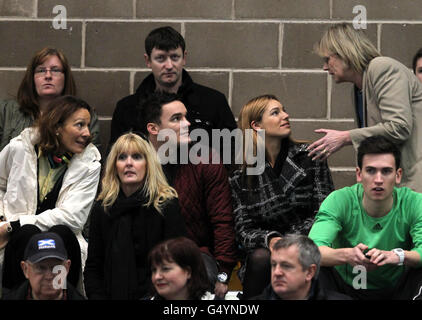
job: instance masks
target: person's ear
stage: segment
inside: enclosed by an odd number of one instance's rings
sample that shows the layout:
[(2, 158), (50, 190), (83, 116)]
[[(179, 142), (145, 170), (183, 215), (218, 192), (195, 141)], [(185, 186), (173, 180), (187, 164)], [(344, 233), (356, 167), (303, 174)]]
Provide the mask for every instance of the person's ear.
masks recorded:
[(151, 68), (151, 61), (149, 56), (145, 53), (144, 55), (145, 63), (148, 68)]
[(24, 261), (21, 261), (20, 264), (23, 272), (26, 279), (29, 279), (29, 272), (28, 268), (29, 268), (28, 264)]
[(185, 49), (183, 56), (183, 66), (187, 65), (186, 64), (187, 51)]
[(310, 282), (314, 277), (316, 273), (317, 266), (314, 264), (312, 264), (308, 269), (306, 272), (305, 277), (306, 281), (309, 281)]
[(188, 266), (186, 270), (185, 270), (187, 273), (187, 278), (190, 279), (191, 279), (192, 273), (190, 266), (189, 268)]
[(403, 174), (402, 168), (398, 168), (400, 169), (397, 169), (396, 174), (396, 184), (400, 184), (402, 177), (402, 172)]
[(150, 135), (158, 135), (159, 131), (159, 126), (155, 123), (152, 122), (148, 123), (146, 127), (147, 127), (147, 130)]
[(362, 175), (361, 177), (362, 172), (360, 168), (358, 167), (356, 167), (356, 178), (357, 182), (362, 182)]
[(251, 127), (256, 131), (261, 130), (261, 128), (259, 122), (260, 121), (256, 121), (254, 119), (251, 123)]
[(66, 269), (67, 275), (69, 272), (71, 264), (71, 260), (69, 259), (65, 261), (64, 264), (64, 265)]

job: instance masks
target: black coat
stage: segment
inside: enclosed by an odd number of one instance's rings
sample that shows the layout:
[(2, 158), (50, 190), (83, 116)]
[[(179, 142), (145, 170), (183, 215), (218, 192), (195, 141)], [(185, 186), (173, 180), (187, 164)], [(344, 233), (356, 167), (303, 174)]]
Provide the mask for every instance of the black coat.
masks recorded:
[(120, 263), (124, 274), (130, 275), (130, 265), (125, 264), (125, 254), (129, 256), (136, 265), (136, 272), (135, 279), (129, 279), (130, 284), (135, 283), (135, 292), (123, 292), (123, 296), (127, 295), (129, 299), (138, 299), (147, 294), (150, 283), (150, 271), (147, 264), (147, 255), (154, 246), (165, 239), (186, 235), (185, 223), (180, 211), (177, 198), (168, 201), (161, 214), (151, 207), (147, 208), (139, 206), (135, 208), (123, 209), (119, 207), (119, 200), (122, 196), (122, 192), (109, 212), (105, 212), (100, 202), (96, 202), (92, 211), (88, 244), (88, 254), (84, 274), (84, 281), (86, 293), (89, 299), (127, 299), (115, 292), (110, 292), (110, 279), (118, 284), (121, 279), (114, 279), (117, 271), (111, 270), (114, 266), (111, 262), (114, 256), (110, 253), (116, 243), (114, 233), (116, 222), (119, 223), (119, 219), (113, 218), (113, 211), (120, 210), (123, 217), (131, 216), (131, 231), (123, 235), (132, 239), (124, 239), (130, 248), (128, 252), (122, 250), (121, 254), (117, 252), (117, 263)]
[[(26, 300), (28, 295), (29, 286), (29, 282), (30, 281), (26, 280), (20, 286), (15, 289), (10, 291), (6, 290), (3, 294), (2, 300)], [(67, 288), (66, 289), (66, 296), (67, 296), (66, 300), (85, 300), (85, 299), (68, 281), (66, 284)]]
[[(352, 298), (348, 296), (338, 292), (326, 290), (320, 286), (319, 281), (313, 280), (309, 296), (307, 300), (352, 300)], [(264, 290), (261, 294), (250, 299), (251, 300), (282, 300), (273, 290), (270, 283)]]
[[(187, 120), (191, 123), (190, 130), (197, 128), (202, 128), (207, 130), (211, 135), (211, 129), (222, 129), (226, 128), (230, 130), (237, 128), (235, 120), (226, 98), (222, 93), (211, 88), (194, 83), (187, 71), (183, 69), (182, 82), (178, 92), (188, 111)], [(111, 133), (109, 147), (116, 141), (119, 136), (131, 130), (140, 131), (139, 124), (139, 111), (137, 107), (140, 101), (144, 100), (147, 96), (155, 91), (155, 81), (152, 73), (143, 80), (135, 94), (125, 97), (118, 102), (114, 111), (111, 126)]]

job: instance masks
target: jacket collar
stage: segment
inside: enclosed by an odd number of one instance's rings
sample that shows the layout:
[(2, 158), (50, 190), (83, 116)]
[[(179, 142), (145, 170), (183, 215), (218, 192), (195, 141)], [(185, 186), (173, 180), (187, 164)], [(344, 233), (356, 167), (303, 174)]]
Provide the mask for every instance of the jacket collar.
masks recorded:
[[(156, 84), (154, 78), (154, 76), (151, 72), (141, 83), (137, 89), (136, 91), (136, 95), (139, 96), (145, 95), (145, 93), (150, 93), (154, 92), (156, 88)], [(182, 83), (178, 90), (178, 94), (182, 94), (183, 95), (185, 94), (192, 89), (193, 80), (185, 69), (183, 69), (182, 74)]]
[[(306, 152), (306, 145), (302, 144), (290, 143), (287, 156), (283, 165), (280, 176), (286, 182), (283, 186), (283, 192), (286, 193), (290, 192), (290, 190), (294, 189), (297, 184), (303, 179), (307, 176), (306, 171), (301, 162), (299, 157), (301, 153)], [(267, 161), (265, 164), (267, 170), (272, 171), (272, 167)]]
[[(83, 152), (73, 155), (73, 156), (68, 166), (69, 171), (75, 168), (79, 168), (82, 166), (92, 166), (96, 167), (101, 159), (100, 153), (96, 147), (91, 143), (86, 146)], [(33, 154), (36, 160), (37, 155), (34, 146), (39, 143), (40, 138), (39, 133), (37, 129), (33, 127), (30, 127), (23, 130), (19, 137), (23, 140), (25, 149), (31, 154)], [(78, 175), (73, 177), (76, 179), (79, 179)]]

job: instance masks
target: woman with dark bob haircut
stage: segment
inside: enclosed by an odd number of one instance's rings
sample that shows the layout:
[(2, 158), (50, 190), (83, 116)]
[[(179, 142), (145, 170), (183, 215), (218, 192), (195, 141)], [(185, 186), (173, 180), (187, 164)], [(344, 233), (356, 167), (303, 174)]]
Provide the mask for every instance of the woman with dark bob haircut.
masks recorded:
[(176, 300), (209, 300), (213, 299), (213, 295), (209, 292), (210, 286), (206, 270), (199, 247), (191, 240), (185, 237), (178, 237), (163, 242), (154, 247), (150, 252), (148, 261), (151, 268), (152, 275), (151, 276), (153, 294), (151, 299)]
[(58, 233), (64, 241), (72, 265), (67, 280), (74, 286), (78, 285), (79, 276), (87, 255), (87, 243), (81, 234), (96, 195), (100, 172), (100, 152), (91, 142), (89, 127), (91, 120), (91, 108), (85, 101), (72, 96), (61, 96), (52, 101), (41, 115), (35, 126), (24, 129), (20, 135), (12, 140), (0, 153), (0, 216), (3, 221), (0, 225), (0, 248), (6, 248), (0, 254), (4, 254), (3, 277), (3, 287), (11, 289), (25, 280), (19, 266), (22, 260), (25, 246), (31, 236), (35, 233), (48, 230)]
[[(8, 144), (11, 139), (19, 135), (24, 129), (33, 125), (34, 123), (46, 109), (49, 103), (57, 97), (64, 95), (76, 95), (76, 87), (70, 66), (64, 54), (58, 49), (46, 47), (36, 53), (32, 58), (28, 65), (24, 76), (18, 90), (16, 100), (0, 100), (0, 151)], [(93, 142), (98, 148), (100, 147), (98, 118), (95, 112), (92, 112), (92, 117), (90, 125), (90, 130)]]

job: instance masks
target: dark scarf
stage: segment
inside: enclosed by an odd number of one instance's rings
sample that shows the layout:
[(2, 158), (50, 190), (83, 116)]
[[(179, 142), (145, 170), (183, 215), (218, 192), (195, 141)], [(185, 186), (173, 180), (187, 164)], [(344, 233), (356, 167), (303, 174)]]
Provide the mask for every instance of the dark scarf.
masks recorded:
[(110, 245), (106, 253), (106, 268), (107, 272), (106, 277), (106, 289), (112, 300), (125, 300), (138, 298), (137, 295), (138, 278), (132, 227), (134, 218), (141, 219), (145, 219), (145, 215), (142, 212), (142, 207), (146, 202), (146, 198), (142, 191), (136, 192), (127, 198), (121, 190), (118, 198), (109, 211), (112, 224), (110, 232), (111, 236)]
[[(275, 175), (275, 177), (280, 177), (282, 169), (285, 163), (291, 143), (288, 137), (282, 140), (280, 151), (277, 156), (274, 168), (270, 166), (268, 161), (266, 160), (265, 170), (269, 170), (270, 173)], [(248, 185), (250, 195), (252, 196), (253, 189), (259, 187), (259, 179), (260, 175), (247, 175), (245, 169), (242, 176), (242, 181), (243, 185)], [(249, 202), (252, 203), (254, 202)]]

